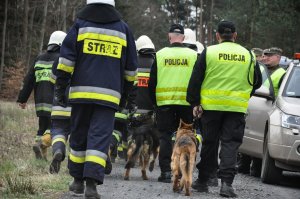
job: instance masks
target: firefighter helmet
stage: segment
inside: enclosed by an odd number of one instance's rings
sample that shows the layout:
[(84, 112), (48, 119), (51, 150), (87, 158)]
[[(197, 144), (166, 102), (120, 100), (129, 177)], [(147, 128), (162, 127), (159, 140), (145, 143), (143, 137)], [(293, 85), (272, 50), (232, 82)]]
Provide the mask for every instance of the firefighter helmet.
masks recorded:
[(149, 37), (145, 35), (140, 36), (137, 40), (136, 43), (137, 52), (138, 51), (142, 49), (155, 49), (155, 47), (153, 43)]
[(94, 4), (98, 3), (107, 4), (114, 6), (115, 6), (115, 1), (113, 0), (87, 0), (87, 4)]
[(56, 44), (61, 46), (61, 45), (63, 41), (66, 36), (66, 33), (62, 31), (54, 31), (51, 35), (49, 40), (48, 45), (52, 44)]

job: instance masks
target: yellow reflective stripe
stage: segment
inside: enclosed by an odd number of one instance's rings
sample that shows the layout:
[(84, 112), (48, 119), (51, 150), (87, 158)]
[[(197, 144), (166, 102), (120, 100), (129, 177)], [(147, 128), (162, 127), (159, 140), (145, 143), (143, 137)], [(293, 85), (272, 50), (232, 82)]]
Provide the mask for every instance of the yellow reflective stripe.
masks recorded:
[(179, 95), (175, 96), (156, 96), (156, 100), (159, 101), (174, 100), (186, 100), (186, 96), (184, 95), (185, 96)]
[(130, 82), (137, 80), (137, 76), (133, 76), (125, 75), (125, 79)]
[(186, 92), (187, 90), (187, 88), (185, 87), (171, 87), (167, 88), (156, 88), (156, 93), (165, 92)]
[(142, 73), (138, 73), (138, 77), (150, 77), (150, 73), (144, 73), (140, 72)]
[(66, 140), (63, 138), (57, 138), (52, 141), (52, 146), (57, 142), (64, 142), (62, 143), (66, 144)]
[(73, 73), (74, 69), (74, 67), (72, 66), (68, 66), (64, 64), (60, 63), (59, 63), (57, 67), (58, 70), (61, 70), (69, 73)]
[(56, 80), (51, 77), (50, 78), (50, 82), (54, 84), (56, 83)]
[(119, 134), (113, 131), (113, 136), (118, 140), (116, 141), (120, 142), (120, 138), (121, 139)]
[(207, 90), (203, 89), (205, 90), (201, 90), (201, 95), (211, 96), (212, 95), (218, 95), (226, 97), (226, 96), (235, 97), (239, 97), (243, 98), (247, 100), (250, 98), (250, 94), (248, 93), (244, 93), (236, 91), (232, 91), (218, 90)]
[(201, 102), (201, 103), (203, 106), (205, 110), (205, 105), (217, 105), (215, 106), (222, 105), (229, 106), (240, 107), (247, 108), (248, 106), (248, 101), (245, 102), (232, 100), (226, 99), (203, 99), (202, 97)]
[(50, 130), (49, 129), (45, 131), (43, 135), (50, 134)]
[(94, 99), (107, 101), (117, 104), (119, 104), (120, 100), (119, 98), (109, 95), (105, 94), (94, 93), (86, 92), (71, 92), (69, 96), (69, 99), (76, 99), (80, 98), (87, 99)]
[(123, 151), (123, 147), (122, 146), (118, 146), (117, 150), (119, 151)]
[(46, 107), (36, 107), (36, 111), (42, 111), (51, 112), (52, 108)]
[(115, 115), (116, 118), (126, 119), (129, 117), (127, 115), (122, 113), (116, 112)]
[(68, 116), (68, 118), (71, 114), (71, 112), (61, 111), (53, 111), (52, 109), (51, 116)]
[(70, 153), (69, 156), (69, 157), (72, 162), (79, 163), (84, 163), (86, 158), (84, 157), (82, 157), (76, 156)]
[(126, 47), (127, 45), (127, 41), (116, 36), (112, 36), (103, 34), (91, 33), (82, 33), (84, 34), (79, 34), (77, 38), (77, 41), (82, 41), (86, 39), (90, 39), (97, 40), (107, 41), (115, 43), (117, 43), (121, 44), (121, 45)]
[(87, 157), (86, 155), (85, 161), (88, 162), (86, 161), (93, 162), (99, 164), (104, 167), (106, 166), (106, 160), (100, 157), (92, 155), (88, 155)]

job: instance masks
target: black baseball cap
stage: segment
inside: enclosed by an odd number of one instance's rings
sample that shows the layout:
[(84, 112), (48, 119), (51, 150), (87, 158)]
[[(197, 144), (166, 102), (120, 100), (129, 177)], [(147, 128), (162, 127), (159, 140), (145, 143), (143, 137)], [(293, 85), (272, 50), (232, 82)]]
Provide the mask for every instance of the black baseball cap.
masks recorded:
[(170, 28), (169, 33), (175, 33), (184, 34), (184, 29), (182, 25), (178, 24), (172, 24)]
[(233, 22), (224, 20), (218, 23), (218, 27), (217, 32), (221, 34), (227, 33), (227, 34), (236, 32), (236, 28)]

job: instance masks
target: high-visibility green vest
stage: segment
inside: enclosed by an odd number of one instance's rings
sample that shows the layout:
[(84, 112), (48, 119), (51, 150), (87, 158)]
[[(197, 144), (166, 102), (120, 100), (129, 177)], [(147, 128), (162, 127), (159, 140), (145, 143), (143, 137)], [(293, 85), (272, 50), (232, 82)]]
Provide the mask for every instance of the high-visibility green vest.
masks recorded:
[(253, 87), (249, 83), (253, 84), (254, 68), (256, 61), (253, 54), (252, 55), (253, 60), (251, 64), (251, 56), (248, 50), (238, 44), (231, 42), (226, 42), (214, 45), (207, 48), (206, 57), (206, 66), (205, 77), (201, 87), (201, 104), (204, 110), (228, 111), (245, 113), (247, 109), (251, 91)]
[(274, 90), (275, 97), (279, 96), (278, 95), (279, 88), (280, 86), (279, 84), (280, 80), (282, 77), (286, 72), (283, 68), (279, 67), (281, 68), (279, 68), (271, 74), (271, 78)]
[(156, 55), (157, 59), (157, 77), (156, 96), (157, 104), (158, 106), (169, 105), (190, 105), (186, 100), (186, 96), (188, 84), (190, 79), (193, 68), (197, 59), (197, 52), (188, 48), (178, 47), (166, 47), (159, 51), (158, 51)]

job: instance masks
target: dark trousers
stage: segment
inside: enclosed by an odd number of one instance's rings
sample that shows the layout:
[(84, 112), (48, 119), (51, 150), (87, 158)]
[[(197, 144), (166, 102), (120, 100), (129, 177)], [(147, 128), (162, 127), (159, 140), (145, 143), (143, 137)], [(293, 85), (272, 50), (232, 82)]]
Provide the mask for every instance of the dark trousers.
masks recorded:
[(113, 131), (115, 110), (111, 108), (104, 106), (93, 104), (72, 104), (71, 121), (70, 147), (71, 149), (68, 164), (69, 171), (71, 176), (75, 178), (81, 178), (79, 179), (90, 178), (97, 180), (98, 184), (102, 184), (104, 180), (104, 173), (107, 157), (109, 147)]
[(159, 165), (162, 173), (163, 172), (167, 172), (171, 171), (170, 162), (171, 164), (172, 146), (172, 135), (177, 129), (179, 125), (180, 119), (181, 119), (186, 123), (193, 123), (192, 107), (188, 106), (170, 105), (168, 106), (162, 106), (158, 107), (157, 112), (157, 125), (159, 132), (160, 151), (159, 152)]
[(37, 132), (37, 136), (42, 136), (46, 130), (50, 129), (51, 121), (50, 115), (49, 117), (43, 116), (38, 117), (39, 119), (39, 128)]
[(60, 150), (63, 154), (63, 159), (65, 158), (66, 150), (66, 143), (68, 139), (68, 137), (70, 133), (70, 119), (52, 119), (51, 122), (51, 131), (52, 147), (52, 151), (53, 155), (56, 151)]
[(222, 181), (232, 184), (236, 171), (236, 165), (237, 153), (238, 149), (242, 142), (244, 133), (245, 122), (245, 118), (243, 113), (233, 112), (211, 111), (204, 111), (201, 119), (203, 131), (203, 140), (201, 154), (201, 160), (196, 166), (199, 172), (198, 176), (199, 180), (207, 181), (212, 174), (216, 169), (216, 162), (217, 158), (219, 141), (221, 141), (221, 147), (219, 156), (220, 158), (220, 162), (218, 176)]

